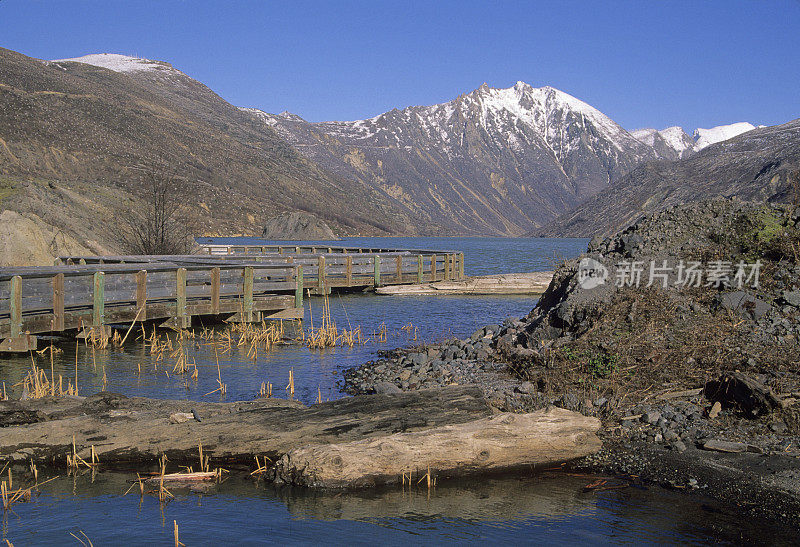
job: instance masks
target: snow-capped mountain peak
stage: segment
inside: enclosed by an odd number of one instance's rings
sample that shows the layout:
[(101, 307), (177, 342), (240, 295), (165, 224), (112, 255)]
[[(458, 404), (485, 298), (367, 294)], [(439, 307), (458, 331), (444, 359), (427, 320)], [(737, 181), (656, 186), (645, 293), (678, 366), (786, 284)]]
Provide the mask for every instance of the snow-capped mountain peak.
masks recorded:
[(550, 86), (537, 88), (519, 80), (512, 88), (493, 88), (484, 83), (481, 87), (466, 97), (473, 96), (481, 101), (487, 111), (499, 112), (504, 110), (519, 117), (522, 121), (527, 121), (532, 125), (536, 125), (535, 117), (536, 111), (545, 112), (560, 108), (565, 108), (592, 118), (604, 125), (616, 125), (608, 118), (592, 106), (568, 94)]
[(101, 53), (99, 54), (91, 54), (73, 58), (53, 60), (50, 63), (71, 62), (76, 62), (106, 68), (116, 72), (127, 73), (155, 71), (179, 72), (168, 63), (161, 61), (157, 61), (124, 55), (109, 53)]
[(530, 128), (540, 137), (560, 160), (564, 160), (569, 151), (580, 144), (574, 139), (578, 131), (596, 132), (619, 153), (638, 149), (643, 158), (650, 154), (621, 127), (597, 109), (571, 95), (550, 86), (536, 87), (519, 80), (514, 86), (507, 88), (494, 88), (484, 84), (474, 91), (442, 105), (436, 105), (430, 109), (444, 107), (448, 112), (460, 111), (465, 119), (473, 118), (478, 109), (480, 126), (494, 134), (507, 134), (519, 131), (521, 126)]
[(749, 122), (739, 122), (733, 124), (718, 126), (709, 129), (699, 128), (694, 131), (693, 135), (696, 142), (695, 149), (698, 151), (710, 145), (727, 140), (746, 132), (757, 128)]

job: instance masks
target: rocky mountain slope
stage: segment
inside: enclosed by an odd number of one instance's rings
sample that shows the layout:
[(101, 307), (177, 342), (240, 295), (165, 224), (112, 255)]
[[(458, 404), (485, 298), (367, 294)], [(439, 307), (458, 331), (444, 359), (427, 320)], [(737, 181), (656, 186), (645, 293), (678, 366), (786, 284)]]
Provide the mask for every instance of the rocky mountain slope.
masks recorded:
[(639, 167), (572, 211), (561, 216), (536, 234), (544, 236), (581, 236), (608, 235), (633, 223), (646, 213), (658, 211), (673, 205), (719, 196), (761, 201), (786, 202), (800, 198), (800, 181), (793, 183), (800, 170), (800, 119), (782, 125), (756, 128), (731, 139), (707, 147), (689, 158), (673, 162), (650, 162)]
[(118, 56), (97, 55), (79, 59), (46, 62), (0, 48), (0, 207), (26, 214), (35, 213), (44, 222), (66, 232), (82, 244), (95, 239), (113, 250), (119, 226), (118, 220), (129, 209), (142, 205), (141, 173), (152, 169), (176, 174), (176, 191), (186, 196), (186, 206), (191, 210), (199, 233), (260, 233), (265, 219), (285, 210), (303, 210), (317, 215), (341, 233), (410, 233), (431, 228), (391, 197), (358, 180), (335, 177), (298, 153), (269, 127), (221, 99), (207, 87), (165, 63)]
[(344, 179), (360, 181), (388, 193), (420, 216), (446, 226), (453, 233), (520, 235), (545, 222), (597, 192), (641, 162), (656, 157), (651, 147), (643, 144), (595, 108), (552, 87), (535, 88), (520, 81), (513, 88), (497, 89), (484, 85), (449, 102), (430, 106), (414, 106), (358, 121), (311, 123), (293, 114), (272, 115), (253, 109), (246, 110), (276, 131), (308, 158)]
[(286, 212), (266, 220), (261, 236), (266, 239), (277, 240), (334, 240), (338, 239), (330, 227), (315, 216), (300, 212)]

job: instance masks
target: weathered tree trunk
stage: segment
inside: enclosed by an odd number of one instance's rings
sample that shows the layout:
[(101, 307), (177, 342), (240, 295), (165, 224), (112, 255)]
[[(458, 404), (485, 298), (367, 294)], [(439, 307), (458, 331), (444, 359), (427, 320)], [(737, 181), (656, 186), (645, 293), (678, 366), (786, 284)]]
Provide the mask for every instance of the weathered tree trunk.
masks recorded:
[[(198, 444), (202, 443), (204, 452), (211, 455), (213, 462), (254, 462), (253, 455), (265, 455), (275, 460), (292, 449), (313, 444), (342, 443), (472, 421), (490, 416), (492, 412), (479, 389), (473, 385), (390, 395), (364, 395), (306, 407), (300, 403), (278, 399), (269, 399), (230, 403), (201, 403), (189, 401), (158, 400), (104, 393), (85, 398), (0, 403), (0, 461), (8, 459), (19, 461), (34, 458), (38, 464), (65, 465), (66, 455), (72, 452), (73, 435), (80, 456), (86, 459), (93, 445), (102, 466), (142, 462), (155, 462), (164, 452), (172, 463), (196, 464), (198, 460)], [(171, 424), (170, 416), (177, 413), (197, 414), (201, 421), (194, 419)]]
[(354, 487), (401, 482), (403, 474), (417, 477), (429, 471), (444, 476), (464, 475), (534, 466), (567, 461), (591, 454), (600, 449), (601, 442), (595, 433), (600, 427), (600, 420), (558, 408), (552, 408), (526, 414), (503, 413), (494, 416), (456, 425), (448, 425), (421, 431), (397, 433), (388, 436), (344, 443), (311, 446), (290, 450), (275, 466), (276, 478), (293, 484), (328, 487)]

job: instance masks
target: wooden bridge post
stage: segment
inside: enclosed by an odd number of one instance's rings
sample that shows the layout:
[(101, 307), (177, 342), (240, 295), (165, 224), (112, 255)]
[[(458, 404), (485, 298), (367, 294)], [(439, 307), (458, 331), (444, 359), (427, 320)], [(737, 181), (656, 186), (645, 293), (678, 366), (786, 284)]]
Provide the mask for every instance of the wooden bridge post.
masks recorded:
[(346, 282), (348, 287), (352, 286), (352, 270), (353, 264), (352, 257), (348, 255), (346, 258)]
[(304, 286), (303, 269), (301, 265), (296, 268), (296, 277), (295, 300), (295, 308), (303, 308), (303, 294)]
[(431, 255), (431, 281), (435, 283), (437, 275), (437, 256), (438, 255), (435, 254)]
[(460, 253), (459, 254), (459, 280), (463, 280), (465, 276), (464, 261), (464, 253), (462, 252)]
[(186, 268), (178, 268), (176, 271), (176, 310), (177, 328), (187, 328), (189, 325), (189, 318), (187, 317), (186, 278)]
[(424, 255), (417, 255), (417, 283), (421, 285), (424, 281)]
[(137, 307), (136, 316), (139, 321), (143, 322), (147, 320), (147, 312), (146, 308), (147, 294), (147, 270), (140, 270), (135, 274), (136, 284), (136, 297)]
[(11, 323), (10, 327), (12, 339), (19, 338), (22, 333), (22, 280), (21, 276), (13, 276), (11, 280), (10, 305), (10, 315)]
[(326, 273), (325, 271), (326, 265), (325, 256), (319, 256), (318, 261), (318, 293), (322, 295), (326, 294)]
[(53, 294), (52, 298), (53, 316), (51, 330), (60, 332), (64, 330), (65, 323), (64, 310), (64, 273), (58, 273), (52, 279), (52, 284)]
[(379, 255), (375, 255), (374, 260), (374, 286), (378, 288), (381, 284), (381, 274), (380, 267), (381, 260)]
[(94, 273), (93, 280), (93, 303), (92, 328), (101, 327), (104, 325), (104, 303), (105, 299), (104, 292), (104, 272), (100, 271)]
[(253, 286), (254, 276), (253, 267), (249, 266), (245, 266), (243, 275), (244, 279), (243, 291), (244, 313), (244, 322), (253, 322)]
[(213, 267), (210, 272), (211, 276), (211, 310), (212, 314), (217, 315), (220, 313), (220, 267)]
[(13, 276), (11, 279), (10, 294), (10, 337), (4, 340), (0, 338), (0, 351), (5, 352), (25, 352), (36, 349), (37, 345), (37, 337), (27, 334), (22, 334), (22, 280), (21, 276)]
[(448, 253), (445, 255), (444, 268), (445, 266), (444, 279), (446, 280), (450, 280), (451, 278), (451, 264), (452, 254)]
[(402, 283), (402, 255), (398, 255), (396, 258), (396, 271), (397, 283)]

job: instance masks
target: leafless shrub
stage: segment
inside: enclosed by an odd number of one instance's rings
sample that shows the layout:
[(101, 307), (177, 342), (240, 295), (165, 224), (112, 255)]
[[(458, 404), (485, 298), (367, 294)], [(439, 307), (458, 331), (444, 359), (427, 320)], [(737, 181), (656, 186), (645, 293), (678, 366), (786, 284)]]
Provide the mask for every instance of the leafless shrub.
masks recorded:
[(156, 255), (188, 254), (192, 240), (192, 233), (190, 217), (186, 203), (189, 192), (188, 184), (186, 180), (174, 174), (166, 174), (151, 165), (137, 168), (141, 173), (141, 183), (139, 188), (142, 204), (141, 209), (129, 211), (127, 216), (123, 218), (123, 228), (120, 235), (120, 241), (125, 251), (131, 254)]

